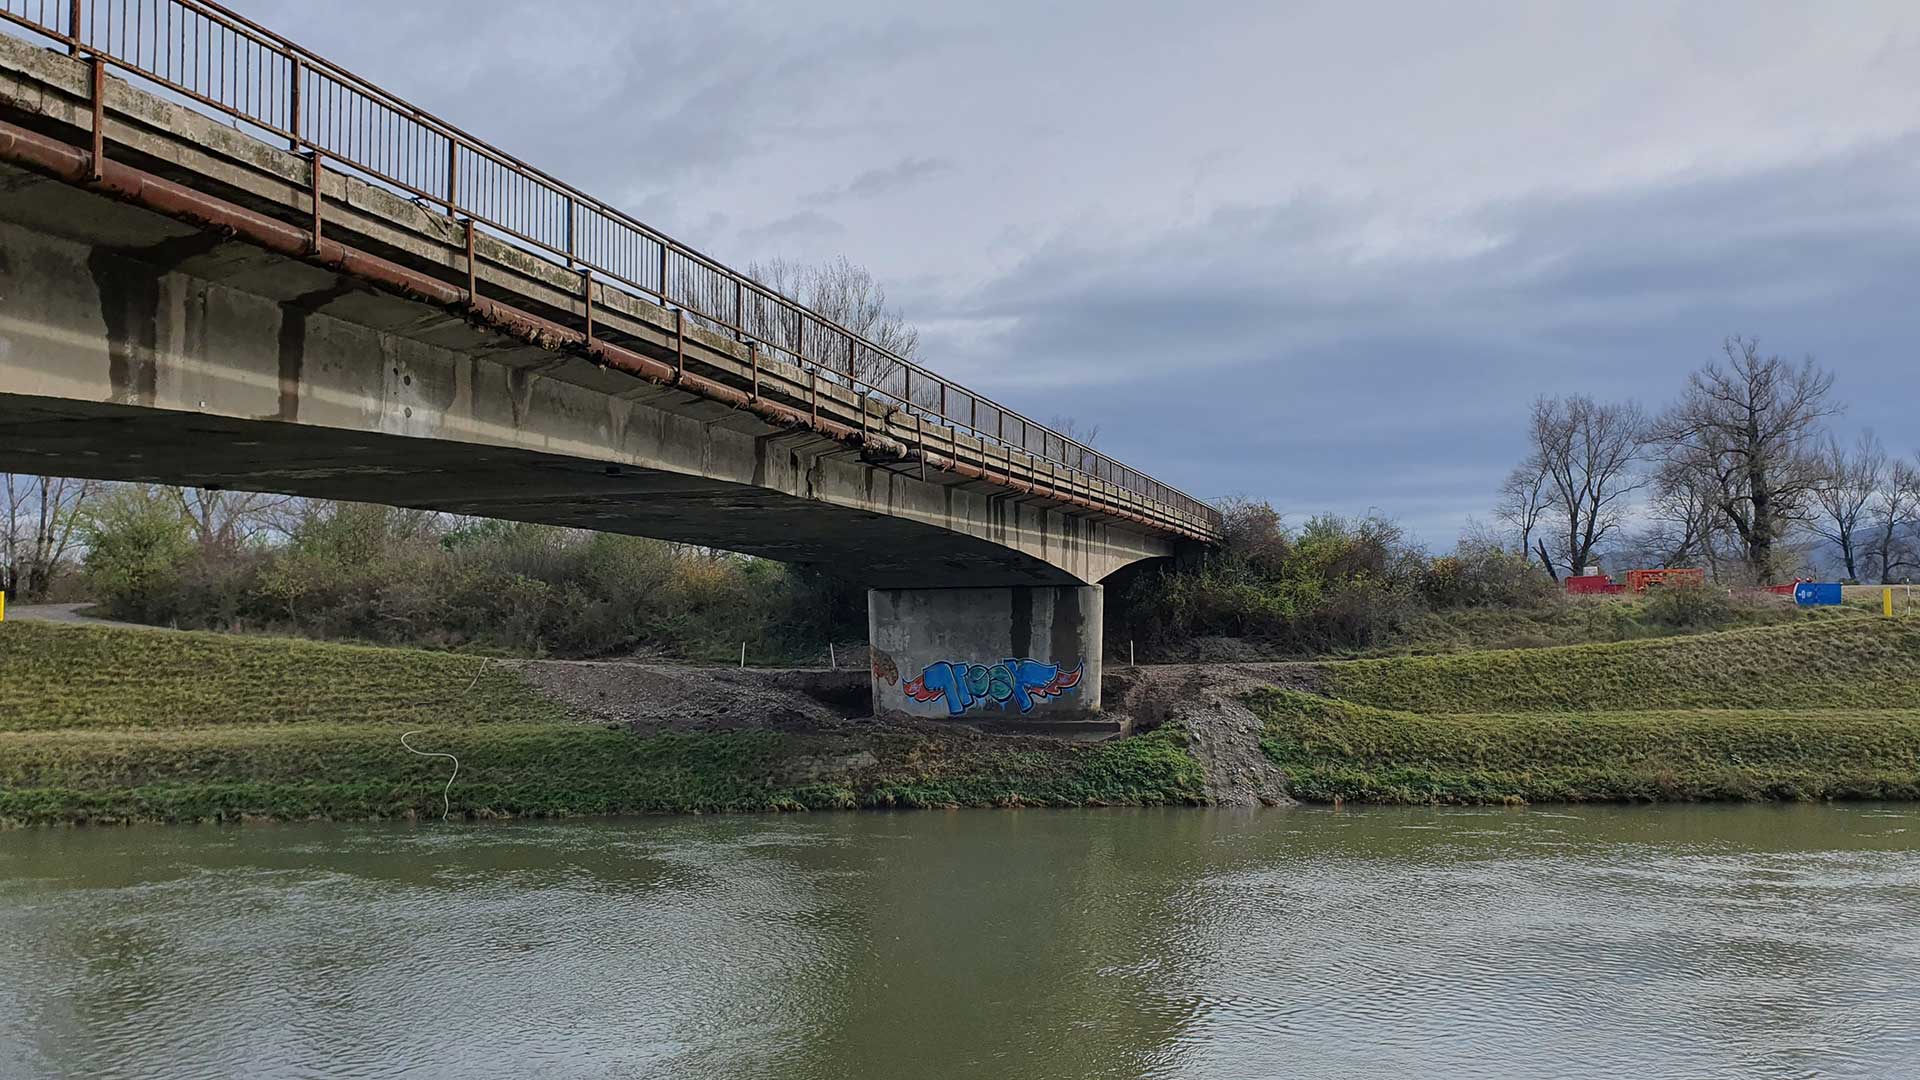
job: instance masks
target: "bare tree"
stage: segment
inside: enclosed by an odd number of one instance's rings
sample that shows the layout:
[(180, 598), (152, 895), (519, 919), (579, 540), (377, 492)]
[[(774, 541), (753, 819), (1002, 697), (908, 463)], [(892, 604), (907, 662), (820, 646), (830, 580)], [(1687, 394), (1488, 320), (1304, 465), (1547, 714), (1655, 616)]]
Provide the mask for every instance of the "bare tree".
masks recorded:
[(1651, 494), (1644, 511), (1645, 525), (1640, 538), (1642, 557), (1661, 567), (1698, 566), (1720, 579), (1728, 529), (1719, 515), (1717, 493), (1704, 487), (1692, 471), (1665, 462), (1653, 472)]
[(843, 335), (819, 323), (775, 312), (771, 304), (754, 325), (779, 346), (828, 370), (845, 371), (850, 362), (856, 379), (905, 397), (901, 367), (887, 352), (912, 361), (919, 350), (919, 332), (889, 303), (885, 290), (866, 269), (843, 257), (818, 265), (803, 264), (780, 258), (749, 264), (746, 275), (875, 344), (885, 353), (856, 345), (850, 351)]
[(44, 597), (52, 583), (55, 572), (74, 547), (85, 505), (98, 486), (94, 481), (55, 477), (18, 475), (4, 473), (4, 520), (0, 520), (0, 590), (32, 601)]
[(1867, 505), (1862, 557), (1865, 570), (1885, 585), (1907, 580), (1920, 566), (1920, 467), (1903, 460), (1892, 463)]
[(1598, 403), (1589, 397), (1577, 395), (1565, 398), (1540, 398), (1535, 402), (1529, 432), (1531, 452), (1521, 471), (1541, 474), (1544, 507), (1539, 526), (1555, 530), (1553, 551), (1570, 574), (1581, 574), (1596, 550), (1627, 522), (1630, 495), (1646, 483), (1635, 471), (1647, 439), (1647, 421), (1639, 407), (1631, 403)]
[(1814, 491), (1814, 511), (1807, 525), (1811, 531), (1834, 548), (1842, 563), (1848, 580), (1861, 580), (1860, 564), (1862, 531), (1868, 524), (1868, 506), (1882, 493), (1888, 462), (1885, 450), (1870, 429), (1861, 433), (1853, 448), (1847, 450), (1831, 437), (1821, 452), (1827, 481)]
[(1776, 569), (1776, 549), (1797, 523), (1806, 521), (1817, 492), (1825, 485), (1826, 469), (1818, 450), (1822, 421), (1840, 410), (1831, 400), (1833, 376), (1808, 360), (1795, 368), (1775, 356), (1760, 356), (1757, 341), (1735, 336), (1723, 343), (1725, 362), (1714, 361), (1692, 374), (1682, 398), (1660, 419), (1656, 430), (1669, 466), (1686, 473), (1697, 490), (1712, 494), (1717, 515), (1737, 536), (1750, 572), (1758, 579), (1770, 578)]
[(1101, 431), (1099, 424), (1085, 423), (1073, 417), (1056, 414), (1045, 422), (1055, 432), (1090, 449), (1095, 448)]
[[(1534, 558), (1535, 535), (1548, 509), (1547, 476), (1538, 459), (1530, 454), (1528, 461), (1514, 469), (1503, 484), (1494, 514), (1509, 526), (1517, 541), (1516, 548), (1523, 559)], [(1553, 560), (1541, 542), (1538, 557), (1549, 576), (1558, 579), (1558, 574)]]
[(290, 505), (292, 497), (270, 494), (219, 489), (174, 487), (169, 489), (201, 548), (212, 551), (234, 551), (264, 532), (275, 531), (281, 527), (279, 512)]

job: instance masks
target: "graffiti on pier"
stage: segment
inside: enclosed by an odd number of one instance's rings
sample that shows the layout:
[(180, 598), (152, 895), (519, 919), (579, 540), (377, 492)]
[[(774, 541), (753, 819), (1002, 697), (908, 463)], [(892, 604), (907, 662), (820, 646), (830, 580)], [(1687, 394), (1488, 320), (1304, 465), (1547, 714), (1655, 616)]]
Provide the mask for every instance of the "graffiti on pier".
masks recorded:
[(991, 666), (961, 662), (940, 661), (926, 667), (920, 675), (904, 682), (901, 689), (914, 701), (925, 703), (944, 698), (951, 716), (958, 716), (975, 707), (990, 704), (1003, 708), (1011, 701), (1023, 713), (1031, 711), (1037, 703), (1075, 689), (1082, 680), (1084, 662), (1069, 671), (1060, 666), (1031, 659), (1009, 658)]

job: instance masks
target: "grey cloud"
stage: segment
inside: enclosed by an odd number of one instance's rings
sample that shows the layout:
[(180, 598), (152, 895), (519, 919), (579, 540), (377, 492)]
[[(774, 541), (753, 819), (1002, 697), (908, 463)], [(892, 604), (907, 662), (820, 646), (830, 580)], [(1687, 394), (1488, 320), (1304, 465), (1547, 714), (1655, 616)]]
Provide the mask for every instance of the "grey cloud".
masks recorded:
[(342, 0), (322, 6), (276, 0), (262, 4), (255, 18), (523, 158), (590, 190), (639, 197), (667, 186), (715, 176), (793, 144), (817, 141), (859, 126), (838, 103), (850, 86), (893, 77), (894, 70), (931, 45), (929, 37), (904, 18), (843, 22), (812, 17), (799, 9), (728, 7), (686, 2), (651, 6), (643, 13), (621, 0), (594, 0), (539, 6), (436, 0), (397, 6), (375, 0)]
[(740, 238), (747, 246), (756, 248), (799, 240), (810, 240), (839, 235), (846, 230), (841, 223), (817, 211), (803, 210), (761, 225), (740, 230)]
[(950, 159), (939, 157), (906, 157), (888, 167), (863, 171), (842, 187), (820, 191), (807, 196), (806, 201), (816, 204), (827, 204), (850, 198), (872, 198), (909, 188), (926, 180), (953, 172), (957, 166)]
[(1444, 543), (1485, 506), (1518, 453), (1525, 405), (1536, 394), (1584, 391), (1662, 404), (1728, 332), (1755, 333), (1789, 356), (1809, 351), (1839, 374), (1841, 395), (1853, 404), (1845, 424), (1908, 432), (1920, 394), (1913, 374), (1920, 310), (1910, 299), (1920, 222), (1904, 190), (1920, 140), (1907, 139), (1789, 169), (1679, 185), (1487, 208), (1461, 226), (1500, 241), (1462, 258), (1372, 262), (1327, 254), (1326, 241), (1350, 232), (1369, 209), (1300, 202), (1221, 213), (1191, 228), (1116, 248), (1104, 236), (1059, 238), (970, 296), (958, 316), (1001, 327), (978, 341), (930, 339), (927, 356), (937, 365), (950, 344), (970, 370), (991, 371), (1016, 406), (1074, 414), (1102, 426), (1107, 449), (1205, 497), (1240, 491), (1271, 499), (1297, 516), (1326, 508), (1351, 513), (1388, 508), (1430, 542)]

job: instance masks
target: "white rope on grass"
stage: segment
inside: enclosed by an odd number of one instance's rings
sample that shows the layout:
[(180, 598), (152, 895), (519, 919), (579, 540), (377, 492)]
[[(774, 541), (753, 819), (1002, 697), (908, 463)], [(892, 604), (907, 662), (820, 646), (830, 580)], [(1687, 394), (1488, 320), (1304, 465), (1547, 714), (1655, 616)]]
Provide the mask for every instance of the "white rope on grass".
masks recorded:
[[(450, 753), (421, 751), (411, 746), (407, 740), (411, 735), (423, 733), (424, 728), (404, 733), (401, 737), (401, 742), (406, 749), (419, 756), (446, 757), (453, 761), (454, 766), (443, 791), (443, 821), (450, 821), (450, 789), (460, 769), (458, 758)], [(491, 658), (483, 658), (472, 679), (461, 693), (471, 692), (481, 676), (486, 670)]]
[(451, 759), (454, 764), (453, 770), (447, 781), (443, 794), (443, 821), (450, 820), (450, 790), (460, 767), (457, 757), (450, 753), (421, 751), (411, 746), (407, 740), (411, 735), (423, 733), (424, 729), (417, 729), (403, 734), (400, 739), (404, 747), (416, 755), (432, 757), (445, 757)]

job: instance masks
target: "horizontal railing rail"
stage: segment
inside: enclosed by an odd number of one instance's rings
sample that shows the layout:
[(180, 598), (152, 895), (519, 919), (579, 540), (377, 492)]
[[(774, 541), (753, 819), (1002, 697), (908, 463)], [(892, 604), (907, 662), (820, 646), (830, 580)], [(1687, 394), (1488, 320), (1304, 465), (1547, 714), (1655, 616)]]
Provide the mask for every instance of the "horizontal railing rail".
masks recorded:
[(0, 23), (16, 24), (279, 138), (331, 165), (341, 165), (570, 267), (595, 282), (650, 297), (756, 349), (936, 423), (1125, 490), (1206, 533), (1218, 530), (1218, 510), (1015, 410), (960, 386), (861, 334), (535, 168), (216, 3), (205, 0), (0, 0)]

